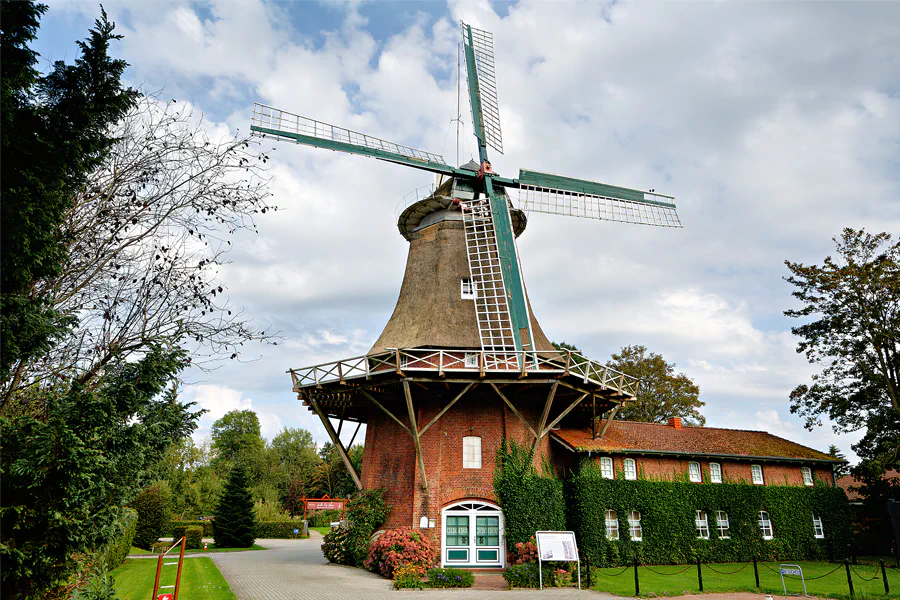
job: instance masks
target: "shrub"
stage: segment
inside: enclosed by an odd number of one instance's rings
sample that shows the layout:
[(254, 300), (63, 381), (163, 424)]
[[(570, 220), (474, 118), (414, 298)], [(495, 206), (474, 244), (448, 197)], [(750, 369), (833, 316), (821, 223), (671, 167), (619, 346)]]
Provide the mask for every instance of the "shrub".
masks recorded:
[(178, 542), (181, 538), (186, 536), (187, 530), (192, 526), (184, 525), (176, 525), (172, 530), (173, 544)]
[(118, 525), (121, 529), (121, 534), (107, 545), (100, 553), (99, 560), (101, 568), (110, 571), (119, 566), (124, 560), (128, 554), (132, 546), (137, 527), (138, 519), (137, 511), (126, 507), (125, 512)]
[(168, 517), (166, 506), (166, 501), (161, 486), (157, 484), (147, 488), (140, 492), (136, 498), (131, 502), (130, 507), (136, 511), (138, 516), (137, 527), (133, 542), (135, 546), (149, 551), (153, 546), (164, 533)]
[[(538, 562), (529, 562), (510, 566), (504, 571), (503, 576), (507, 583), (510, 587), (531, 588), (537, 588), (540, 584), (538, 566)], [(544, 586), (554, 586), (556, 583), (555, 570), (544, 563), (542, 566)]]
[(393, 577), (394, 570), (401, 566), (418, 566), (420, 570), (420, 575), (424, 575), (427, 569), (435, 564), (436, 558), (434, 547), (428, 537), (409, 528), (389, 529), (370, 545), (368, 557), (364, 564), (365, 568), (389, 578)]
[(185, 535), (185, 549), (199, 549), (202, 545), (203, 531), (202, 527), (196, 526), (191, 526), (187, 528)]
[(329, 561), (352, 566), (361, 566), (368, 556), (369, 542), (372, 535), (385, 521), (390, 511), (390, 506), (384, 502), (382, 489), (362, 490), (356, 497), (347, 503), (347, 515), (348, 527), (334, 529), (324, 536), (323, 552)]
[(213, 533), (216, 545), (222, 547), (248, 548), (252, 546), (255, 540), (255, 518), (253, 501), (249, 488), (246, 471), (242, 465), (238, 464), (232, 468), (217, 506), (213, 526)]
[(422, 573), (418, 565), (403, 565), (395, 569), (393, 577), (395, 589), (411, 588), (420, 589), (424, 587), (422, 580)]
[(256, 523), (256, 537), (267, 539), (288, 539), (294, 537), (293, 530), (298, 529), (302, 534), (303, 528), (302, 520), (283, 520), (281, 521), (265, 521)]
[(213, 533), (212, 524), (213, 522), (210, 518), (205, 520), (177, 520), (169, 522), (165, 531), (169, 531), (173, 538), (181, 537), (175, 535), (175, 528), (178, 527), (199, 526), (203, 528), (203, 537), (212, 537)]
[(516, 556), (513, 563), (517, 565), (531, 562), (537, 562), (537, 549), (534, 536), (533, 536), (526, 542), (519, 542), (515, 544), (515, 548)]
[[(506, 541), (511, 544), (526, 543), (538, 530), (564, 530), (566, 523), (566, 507), (563, 484), (561, 480), (552, 475), (542, 475), (536, 472), (532, 465), (530, 451), (513, 441), (507, 442), (504, 438), (497, 454), (497, 467), (494, 478), (494, 488), (504, 513)], [(550, 472), (550, 468), (545, 468), (545, 472)]]
[(322, 545), (322, 550), (325, 557), (329, 562), (346, 565), (357, 566), (354, 560), (354, 554), (351, 548), (351, 544), (354, 538), (348, 528), (339, 527), (332, 530), (324, 536), (324, 542)]
[(461, 569), (447, 568), (432, 568), (427, 571), (428, 586), (435, 588), (466, 588), (471, 587), (474, 583), (474, 574), (470, 571)]
[(328, 510), (324, 511), (310, 511), (307, 515), (309, 526), (314, 527), (320, 527), (329, 526), (331, 522), (339, 521), (341, 516), (341, 511), (337, 510)]

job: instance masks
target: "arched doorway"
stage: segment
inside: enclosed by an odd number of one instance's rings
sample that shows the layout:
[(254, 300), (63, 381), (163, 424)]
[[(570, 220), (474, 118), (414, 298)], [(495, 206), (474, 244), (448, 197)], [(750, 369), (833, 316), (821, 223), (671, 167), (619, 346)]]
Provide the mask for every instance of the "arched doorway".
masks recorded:
[(505, 566), (504, 528), (503, 514), (498, 506), (482, 501), (461, 501), (449, 505), (442, 510), (441, 559), (443, 566), (451, 567), (455, 566), (473, 568), (496, 568)]

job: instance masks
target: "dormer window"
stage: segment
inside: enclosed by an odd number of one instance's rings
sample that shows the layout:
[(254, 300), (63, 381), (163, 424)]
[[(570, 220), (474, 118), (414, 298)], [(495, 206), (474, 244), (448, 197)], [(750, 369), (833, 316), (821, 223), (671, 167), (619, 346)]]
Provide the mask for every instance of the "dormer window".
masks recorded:
[(461, 278), (461, 299), (475, 299), (475, 286), (473, 281), (469, 278)]

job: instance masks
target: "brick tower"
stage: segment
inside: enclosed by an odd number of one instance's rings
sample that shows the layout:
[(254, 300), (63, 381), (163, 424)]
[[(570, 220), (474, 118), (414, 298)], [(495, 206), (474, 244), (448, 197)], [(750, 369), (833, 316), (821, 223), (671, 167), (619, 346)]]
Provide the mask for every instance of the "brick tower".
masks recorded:
[[(473, 247), (466, 238), (465, 214), (459, 203), (477, 195), (467, 191), (463, 182), (448, 178), (430, 195), (410, 205), (401, 215), (397, 227), (410, 244), (405, 273), (396, 308), (368, 355), (291, 371), (295, 390), (302, 402), (318, 415), (360, 488), (384, 488), (386, 500), (393, 508), (385, 527), (431, 528), (436, 543), (440, 543), (442, 564), (471, 567), (504, 566), (503, 517), (492, 486), (497, 451), (504, 436), (532, 450), (536, 464), (549, 456), (549, 432), (563, 422), (586, 428), (595, 418), (631, 396), (635, 382), (576, 353), (556, 351), (533, 316), (529, 314), (535, 348), (525, 351), (485, 351), (476, 308), (480, 291), (471, 279)], [(362, 474), (355, 473), (339, 436), (344, 423), (367, 424)], [(510, 212), (517, 237), (526, 229), (525, 214), (514, 209)], [(339, 422), (336, 431), (329, 418)]]

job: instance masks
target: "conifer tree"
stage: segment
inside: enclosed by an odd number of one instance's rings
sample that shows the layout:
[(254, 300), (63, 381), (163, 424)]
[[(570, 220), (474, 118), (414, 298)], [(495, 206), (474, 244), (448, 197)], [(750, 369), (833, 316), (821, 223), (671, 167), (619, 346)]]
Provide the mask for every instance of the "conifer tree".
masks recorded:
[(237, 464), (231, 471), (214, 515), (215, 519), (213, 523), (214, 540), (217, 547), (251, 547), (255, 540), (255, 513), (253, 500), (249, 487), (247, 473), (243, 465)]

